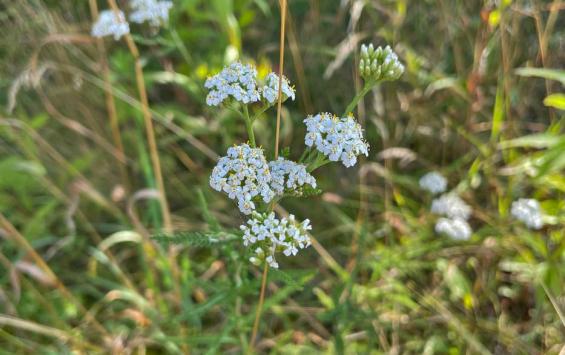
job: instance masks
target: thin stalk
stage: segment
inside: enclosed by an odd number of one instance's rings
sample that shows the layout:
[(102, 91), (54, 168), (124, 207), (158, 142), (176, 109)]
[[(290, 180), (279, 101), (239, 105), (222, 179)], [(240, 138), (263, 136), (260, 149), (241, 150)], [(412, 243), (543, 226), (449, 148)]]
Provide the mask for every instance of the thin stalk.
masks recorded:
[(169, 27), (170, 32), (172, 37), (175, 44), (178, 48), (183, 58), (188, 65), (190, 65), (192, 61), (189, 53), (187, 48), (182, 41), (177, 31), (173, 28)]
[(244, 105), (244, 111), (245, 115), (244, 117), (248, 135), (251, 146), (254, 148), (256, 147), (255, 134), (254, 136), (253, 126), (253, 122), (255, 121), (250, 118), (249, 111), (247, 105)]
[(268, 274), (269, 264), (265, 262), (262, 277), (262, 281), (261, 285), (260, 296), (255, 317), (250, 345), (252, 350), (257, 336), (262, 309), (264, 301), (265, 292), (266, 288), (266, 283)]
[(344, 115), (344, 116), (352, 112), (355, 108), (360, 100), (376, 85), (377, 81), (371, 80), (367, 81), (366, 81), (361, 91), (354, 97), (345, 110)]
[(280, 123), (281, 116), (282, 100), (282, 82), (284, 63), (284, 55), (285, 33), (286, 14), (287, 6), (287, 0), (280, 0), (279, 2), (281, 9), (281, 23), (279, 56), (279, 78), (278, 95), (277, 118), (276, 124), (275, 147), (275, 160), (278, 160), (279, 150)]
[[(165, 232), (172, 232), (172, 227), (171, 218), (168, 203), (166, 196), (159, 157), (151, 114), (149, 107), (147, 94), (139, 51), (132, 37), (129, 33), (124, 36), (129, 50), (134, 58), (135, 64), (135, 71), (136, 81), (139, 93), (143, 116), (146, 130), (146, 134), (149, 146), (151, 160), (157, 186), (159, 193), (159, 198), (163, 220), (164, 228)], [(108, 0), (108, 3), (117, 16), (120, 11), (115, 0)]]
[[(119, 160), (124, 163), (120, 164), (120, 173), (123, 185), (126, 190), (129, 190), (129, 179), (125, 164), (125, 152), (122, 141), (119, 127), (115, 102), (112, 92), (112, 86), (110, 76), (110, 71), (106, 55), (106, 49), (103, 40), (97, 37), (96, 42), (97, 48), (100, 54), (100, 64), (102, 68), (105, 97), (105, 102), (108, 113), (114, 144), (119, 154)], [(97, 4), (95, 0), (89, 0), (89, 4), (92, 18), (95, 22), (99, 15)]]
[[(275, 145), (274, 160), (278, 160), (279, 152), (280, 122), (282, 105), (282, 82), (284, 63), (285, 24), (286, 22), (287, 0), (280, 0), (279, 3), (281, 10), (280, 37), (279, 50), (279, 77), (278, 96), (277, 115), (275, 139)], [(257, 308), (250, 344), (250, 349), (253, 350), (254, 344), (257, 336), (261, 314), (264, 302), (267, 279), (267, 276), (269, 265), (265, 262), (262, 279), (259, 301)], [(275, 205), (271, 204), (271, 211)]]

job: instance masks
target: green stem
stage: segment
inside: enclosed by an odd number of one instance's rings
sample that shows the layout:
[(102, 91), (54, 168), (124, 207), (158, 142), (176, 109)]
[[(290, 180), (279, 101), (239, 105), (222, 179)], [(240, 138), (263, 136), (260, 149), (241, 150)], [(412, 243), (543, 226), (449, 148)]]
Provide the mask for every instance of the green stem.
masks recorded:
[(328, 159), (322, 154), (316, 151), (313, 161), (309, 162), (307, 167), (307, 171), (310, 173), (322, 166), (327, 164), (331, 161)]
[(253, 121), (250, 117), (249, 115), (249, 111), (247, 105), (244, 105), (245, 120), (247, 131), (249, 137), (250, 145), (254, 148), (256, 147), (255, 136), (254, 137), (253, 125)]
[(345, 111), (343, 116), (345, 116), (354, 110), (360, 100), (379, 82), (376, 80), (370, 80), (365, 82), (364, 86), (360, 92), (355, 96), (347, 107)]
[(270, 105), (266, 105), (262, 107), (258, 112), (254, 114), (252, 118), (252, 122), (253, 122), (262, 114), (268, 110), (271, 106)]

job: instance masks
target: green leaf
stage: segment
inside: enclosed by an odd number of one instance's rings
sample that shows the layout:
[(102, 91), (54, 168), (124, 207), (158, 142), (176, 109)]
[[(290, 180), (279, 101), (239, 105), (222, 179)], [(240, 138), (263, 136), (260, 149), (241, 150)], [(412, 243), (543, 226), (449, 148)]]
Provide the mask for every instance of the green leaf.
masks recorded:
[(565, 138), (552, 134), (543, 133), (537, 134), (529, 135), (514, 139), (510, 140), (503, 141), (498, 144), (501, 149), (513, 148), (518, 147), (537, 148), (541, 149), (551, 147), (561, 143), (565, 141)]
[(536, 68), (516, 68), (516, 74), (521, 76), (532, 77), (538, 77), (550, 80), (555, 80), (561, 82), (561, 84), (565, 85), (565, 70), (554, 69)]
[(546, 97), (543, 102), (545, 106), (552, 107), (553, 107), (560, 110), (565, 110), (565, 94), (559, 93), (555, 93), (557, 94), (552, 94)]
[(492, 124), (491, 137), (491, 141), (496, 141), (500, 133), (501, 128), (504, 120), (504, 97), (503, 88), (500, 84), (497, 89), (494, 108), (492, 116)]

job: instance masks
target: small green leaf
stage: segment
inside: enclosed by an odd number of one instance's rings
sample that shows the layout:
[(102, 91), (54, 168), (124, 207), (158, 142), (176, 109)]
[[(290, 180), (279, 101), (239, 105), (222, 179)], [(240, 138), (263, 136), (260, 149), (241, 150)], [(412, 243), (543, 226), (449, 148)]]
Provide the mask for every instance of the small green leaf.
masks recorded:
[(530, 76), (543, 78), (545, 79), (560, 81), (565, 86), (565, 70), (552, 69), (538, 68), (516, 68), (516, 74), (521, 76), (532, 77)]
[(565, 94), (559, 93), (555, 93), (557, 94), (552, 94), (546, 97), (543, 102), (545, 106), (552, 107), (553, 107), (560, 110), (565, 110)]

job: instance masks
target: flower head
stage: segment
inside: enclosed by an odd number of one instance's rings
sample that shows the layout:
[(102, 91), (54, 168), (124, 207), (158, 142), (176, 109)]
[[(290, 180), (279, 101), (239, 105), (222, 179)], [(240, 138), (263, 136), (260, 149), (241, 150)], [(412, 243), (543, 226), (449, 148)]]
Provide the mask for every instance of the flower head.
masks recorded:
[(267, 162), (263, 154), (263, 150), (259, 148), (252, 148), (246, 144), (229, 148), (227, 152), (227, 156), (222, 157), (214, 168), (210, 180), (211, 187), (218, 191), (222, 191), (226, 193), (230, 199), (237, 200), (240, 211), (245, 214), (249, 214), (255, 209), (254, 198), (260, 196), (266, 204), (274, 197), (274, 193), (270, 186), (271, 180), (271, 176)]
[(357, 156), (361, 154), (368, 156), (368, 143), (364, 140), (361, 126), (357, 123), (352, 115), (342, 118), (326, 113), (321, 113), (314, 116), (309, 116), (303, 121), (306, 125), (307, 131), (305, 138), (305, 144), (310, 147), (315, 146), (318, 151), (325, 155), (332, 161), (337, 161), (341, 160), (344, 166), (349, 167), (356, 165), (357, 160)]
[(257, 70), (249, 64), (245, 65), (239, 62), (235, 62), (226, 67), (218, 74), (207, 79), (204, 86), (210, 90), (206, 101), (209, 106), (217, 106), (230, 97), (239, 102), (246, 104), (259, 101), (260, 95), (257, 85), (256, 79), (257, 75)]
[[(265, 84), (262, 89), (262, 95), (265, 100), (271, 104), (272, 104), (276, 101), (278, 97), (279, 83), (279, 77), (276, 73), (272, 72), (267, 75), (265, 80)], [(287, 78), (283, 76), (282, 79), (282, 91), (283, 101), (290, 97), (294, 102), (295, 98), (295, 91), (293, 87), (291, 87), (289, 82)]]
[(309, 185), (314, 189), (316, 186), (316, 181), (314, 177), (306, 171), (306, 166), (282, 158), (278, 158), (278, 160), (269, 162), (269, 169), (271, 173), (271, 181), (270, 185), (272, 190), (278, 195), (282, 195), (285, 191), (289, 191), (300, 194), (304, 185)]
[(150, 22), (154, 26), (158, 26), (168, 21), (169, 15), (169, 11), (172, 7), (173, 3), (169, 1), (145, 0), (131, 0), (131, 6), (133, 11), (130, 15), (130, 19), (132, 22), (139, 23)]
[(421, 188), (426, 190), (434, 194), (441, 193), (445, 191), (447, 186), (447, 180), (440, 173), (433, 171), (435, 172), (430, 172), (426, 174), (419, 180), (419, 184)]
[(526, 199), (522, 198), (513, 202), (511, 208), (511, 212), (512, 216), (526, 224), (529, 228), (536, 229), (540, 229), (543, 225), (542, 213), (540, 207), (540, 205), (538, 201), (534, 199)]
[(459, 240), (468, 240), (472, 232), (470, 227), (466, 220), (459, 218), (452, 218), (454, 219), (446, 218), (440, 218), (437, 222), (435, 226), (436, 232), (445, 234), (454, 239)]
[(97, 20), (93, 25), (91, 31), (92, 36), (100, 38), (106, 36), (113, 35), (114, 39), (118, 40), (124, 35), (129, 33), (130, 29), (128, 24), (122, 11), (118, 11), (117, 13), (112, 10), (105, 10), (101, 11)]
[(469, 219), (472, 211), (470, 206), (465, 203), (459, 196), (454, 193), (448, 193), (442, 195), (438, 198), (432, 201), (431, 211), (437, 214), (441, 214), (453, 219), (457, 218), (465, 220)]
[(368, 46), (363, 44), (361, 47), (360, 60), (359, 66), (360, 74), (364, 79), (387, 80), (395, 80), (399, 78), (404, 71), (404, 67), (400, 62), (397, 55), (392, 50), (389, 45), (384, 48), (378, 47), (376, 50), (372, 44)]
[(260, 214), (255, 212), (250, 220), (246, 224), (239, 226), (243, 233), (243, 242), (245, 246), (250, 246), (255, 248), (256, 256), (249, 258), (251, 262), (258, 264), (264, 261), (274, 268), (278, 268), (278, 264), (275, 258), (275, 252), (282, 252), (286, 256), (296, 255), (300, 249), (307, 248), (310, 244), (310, 240), (306, 232), (311, 229), (308, 218), (299, 224), (291, 214), (288, 218), (277, 219), (274, 213), (266, 214)]

